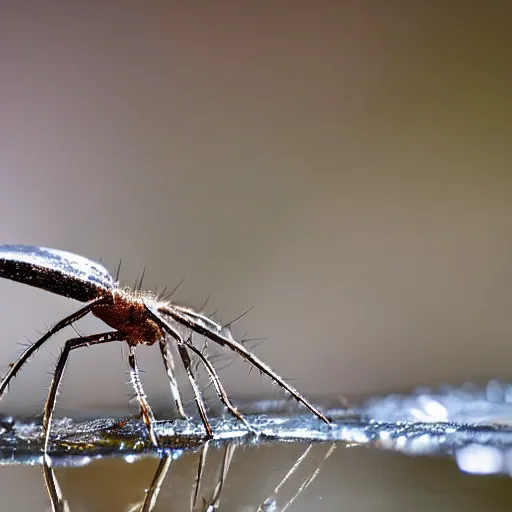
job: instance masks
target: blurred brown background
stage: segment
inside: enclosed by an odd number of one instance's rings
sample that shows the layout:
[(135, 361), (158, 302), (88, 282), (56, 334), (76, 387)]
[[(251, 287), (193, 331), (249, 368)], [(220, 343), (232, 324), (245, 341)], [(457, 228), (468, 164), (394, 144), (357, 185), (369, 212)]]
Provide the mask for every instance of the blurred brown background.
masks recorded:
[[(225, 322), (252, 306), (256, 308), (238, 324), (238, 334), (270, 337), (257, 352), (309, 394), (372, 392), (431, 383), (509, 375), (512, 358), (512, 277), (511, 66), (510, 8), (495, 3), (476, 8), (465, 2), (439, 8), (429, 3), (332, 2), (314, 7), (295, 2), (272, 6), (235, 3), (196, 7), (155, 2), (142, 5), (125, 3), (2, 6), (0, 26), (1, 95), (0, 136), (0, 241), (62, 248), (102, 261), (113, 270), (123, 258), (122, 280), (131, 285), (146, 265), (146, 287), (173, 286), (187, 276), (176, 299), (198, 307), (211, 293), (210, 310), (218, 308)], [(73, 354), (60, 401), (63, 407), (124, 404), (124, 362), (114, 345)], [(77, 308), (77, 304), (15, 283), (2, 282), (2, 339), (0, 358), (5, 368), (19, 350), (16, 345)], [(37, 411), (59, 342), (41, 351), (12, 388), (12, 410)], [(156, 350), (140, 350), (153, 400), (168, 400), (165, 376), (147, 370), (160, 364)], [(242, 392), (247, 369), (243, 365), (226, 379)], [(79, 332), (91, 333), (100, 325), (83, 321)], [(95, 379), (84, 384), (93, 369)]]
[[(443, 382), (481, 381), (512, 376), (512, 202), (511, 6), (506, 2), (224, 2), (193, 5), (177, 2), (2, 3), (0, 17), (0, 241), (61, 248), (103, 261), (113, 271), (122, 257), (122, 281), (131, 285), (146, 265), (146, 288), (173, 286), (187, 276), (175, 299), (197, 307), (211, 294), (210, 311), (217, 308), (225, 322), (252, 306), (256, 308), (237, 325), (236, 333), (270, 338), (256, 352), (309, 396), (384, 392)], [(126, 363), (117, 344), (73, 353), (57, 408), (59, 415), (128, 414)], [(2, 330), (0, 365), (5, 369), (21, 349), (16, 345), (78, 308), (77, 303), (6, 281), (0, 283)], [(54, 360), (71, 329), (39, 352), (2, 402), (2, 413), (39, 413)], [(240, 364), (223, 372), (225, 385), (239, 397), (278, 396), (271, 386)], [(167, 404), (171, 397), (156, 349), (139, 350), (147, 390), (153, 405)], [(79, 332), (90, 334), (103, 326), (90, 319), (79, 324)]]

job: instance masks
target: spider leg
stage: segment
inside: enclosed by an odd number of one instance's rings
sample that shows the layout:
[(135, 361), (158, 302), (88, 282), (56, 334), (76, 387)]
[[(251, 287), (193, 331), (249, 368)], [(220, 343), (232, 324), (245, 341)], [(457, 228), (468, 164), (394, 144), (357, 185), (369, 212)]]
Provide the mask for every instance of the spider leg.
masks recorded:
[(0, 398), (3, 396), (10, 382), (18, 373), (31, 356), (52, 336), (68, 326), (79, 320), (89, 313), (95, 307), (105, 300), (104, 298), (99, 298), (92, 301), (74, 313), (61, 320), (53, 327), (35, 342), (28, 346), (11, 367), (0, 383)]
[(194, 393), (196, 404), (198, 408), (200, 416), (209, 438), (213, 438), (213, 434), (209, 420), (206, 412), (206, 408), (202, 397), (200, 389), (195, 378), (194, 372), (192, 368), (192, 362), (187, 350), (184, 340), (180, 333), (160, 317), (160, 315), (156, 314), (146, 305), (146, 307), (150, 314), (159, 325), (176, 341), (179, 354), (184, 366)]
[(55, 404), (58, 391), (69, 356), (72, 350), (79, 348), (106, 343), (117, 340), (123, 340), (122, 335), (117, 331), (110, 332), (71, 339), (67, 341), (59, 357), (54, 373), (45, 405), (44, 410), (42, 426), (44, 441), (44, 446), (43, 450), (46, 455), (48, 453), (49, 437), (53, 415), (55, 408)]
[(204, 365), (219, 397), (220, 401), (224, 404), (228, 411), (245, 425), (250, 432), (256, 433), (253, 427), (249, 424), (245, 418), (236, 408), (232, 403), (223, 386), (214, 367), (204, 354), (191, 343), (187, 341), (185, 343), (188, 349), (192, 351), (197, 355)]
[(200, 416), (209, 438), (213, 438), (213, 432), (206, 412), (206, 408), (202, 397), (201, 392), (192, 369), (192, 362), (181, 337), (176, 331), (174, 331), (178, 338), (177, 340), (178, 344), (178, 350), (186, 371), (194, 393), (196, 404), (198, 408)]
[[(158, 312), (168, 316), (178, 323), (206, 337), (222, 346), (228, 347), (269, 377), (275, 382), (306, 407), (321, 420), (330, 425), (333, 422), (328, 418), (292, 386), (285, 381), (272, 369), (240, 343), (229, 337), (223, 334), (223, 330), (221, 326), (213, 323), (211, 320), (197, 313), (190, 313), (185, 311), (184, 308), (177, 309), (173, 306), (159, 307), (156, 311), (147, 305), (146, 306), (154, 317), (159, 319)], [(216, 325), (215, 330), (210, 327), (212, 324)]]
[(130, 367), (130, 373), (132, 384), (135, 390), (138, 401), (141, 409), (143, 420), (148, 431), (149, 438), (155, 447), (159, 449), (159, 442), (154, 428), (155, 420), (154, 415), (147, 399), (147, 397), (143, 388), (138, 369), (135, 356), (135, 346), (130, 344), (128, 360)]
[(54, 476), (52, 468), (51, 460), (48, 453), (51, 425), (58, 391), (69, 356), (72, 350), (83, 347), (106, 343), (116, 340), (122, 340), (122, 335), (116, 331), (71, 339), (66, 342), (57, 363), (44, 409), (42, 428), (43, 437), (44, 441), (43, 446), (43, 461), (45, 481), (54, 512), (65, 512), (67, 504), (63, 499), (59, 486)]
[(162, 357), (167, 374), (170, 384), (171, 390), (178, 413), (181, 418), (187, 419), (186, 413), (185, 413), (177, 382), (175, 375), (175, 368), (174, 357), (165, 337), (162, 337), (159, 341), (159, 345)]

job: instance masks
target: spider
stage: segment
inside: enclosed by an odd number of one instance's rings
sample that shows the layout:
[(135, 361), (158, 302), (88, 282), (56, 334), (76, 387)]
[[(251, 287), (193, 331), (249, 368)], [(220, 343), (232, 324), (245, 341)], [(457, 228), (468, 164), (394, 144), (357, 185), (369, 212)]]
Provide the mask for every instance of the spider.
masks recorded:
[(57, 362), (44, 408), (42, 426), (44, 441), (43, 453), (48, 454), (50, 433), (58, 389), (70, 354), (75, 349), (117, 341), (126, 342), (129, 348), (128, 359), (131, 379), (140, 407), (149, 438), (155, 447), (159, 448), (159, 442), (154, 428), (155, 418), (144, 391), (139, 374), (136, 358), (137, 345), (158, 345), (161, 353), (178, 413), (182, 418), (186, 418), (175, 375), (175, 364), (169, 343), (174, 343), (193, 390), (197, 407), (208, 438), (212, 438), (213, 434), (199, 386), (195, 378), (191, 357), (193, 353), (204, 366), (219, 398), (229, 412), (241, 421), (251, 432), (255, 432), (244, 417), (231, 402), (211, 362), (202, 351), (180, 333), (179, 326), (183, 327), (233, 351), (269, 377), (325, 423), (331, 424), (331, 420), (315, 407), (301, 394), (241, 343), (235, 340), (228, 329), (193, 309), (175, 304), (150, 292), (140, 292), (142, 277), (135, 289), (120, 287), (118, 282), (119, 268), (114, 279), (105, 267), (84, 257), (64, 251), (36, 246), (14, 245), (0, 245), (0, 277), (37, 287), (53, 293), (85, 303), (79, 310), (61, 320), (25, 350), (11, 367), (0, 383), (0, 399), (4, 394), (9, 384), (32, 355), (52, 336), (90, 313), (100, 319), (113, 330), (67, 340)]

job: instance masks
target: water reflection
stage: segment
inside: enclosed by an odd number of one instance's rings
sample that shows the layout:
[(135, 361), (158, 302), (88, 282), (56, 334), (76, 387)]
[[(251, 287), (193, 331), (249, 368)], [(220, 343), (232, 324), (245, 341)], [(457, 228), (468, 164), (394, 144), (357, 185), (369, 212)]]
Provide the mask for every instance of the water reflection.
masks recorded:
[(129, 506), (128, 512), (149, 512), (153, 510), (157, 502), (157, 499), (166, 476), (172, 461), (172, 457), (169, 453), (160, 460), (154, 476), (142, 502), (137, 503), (130, 507)]
[[(219, 510), (226, 480), (236, 450), (240, 447), (239, 443), (229, 442), (222, 448), (223, 454), (217, 469), (216, 479), (211, 489), (205, 489), (205, 469), (208, 463), (208, 454), (211, 444), (210, 440), (202, 446), (198, 460), (197, 474), (191, 486), (189, 512), (212, 512)], [(292, 466), (275, 487), (272, 493), (258, 504), (254, 505), (247, 504), (244, 508), (244, 512), (285, 512), (313, 482), (319, 474), (324, 463), (333, 453), (336, 446), (333, 442), (328, 448), (322, 459), (304, 480), (297, 486), (294, 494), (280, 505), (279, 496), (282, 489), (293, 477), (313, 449), (313, 444), (308, 445), (304, 452), (299, 456)], [(159, 460), (154, 476), (142, 500), (129, 506), (125, 512), (151, 512), (155, 510), (159, 494), (166, 479), (174, 457), (172, 452), (166, 452)], [(71, 507), (63, 495), (50, 460), (46, 458), (43, 462), (43, 470), (46, 483), (48, 487), (52, 510), (56, 512), (71, 512)]]
[[(512, 404), (496, 399), (496, 382), (483, 392), (473, 389), (448, 389), (435, 393), (423, 390), (401, 397), (396, 395), (372, 400), (358, 408), (354, 415), (325, 409), (335, 421), (332, 429), (308, 415), (257, 413), (249, 417), (260, 433), (256, 438), (233, 418), (219, 417), (214, 421), (215, 440), (206, 442), (200, 422), (175, 420), (159, 422), (156, 428), (166, 450), (158, 460), (144, 436), (144, 427), (139, 421), (99, 420), (79, 423), (68, 420), (57, 421), (50, 460), (41, 458), (41, 429), (37, 422), (14, 421), (8, 418), (0, 423), (0, 493), (4, 510), (35, 510), (41, 506), (14, 507), (8, 501), (13, 489), (23, 490), (23, 499), (44, 490), (39, 479), (32, 485), (25, 484), (29, 470), (20, 471), (25, 477), (13, 479), (20, 469), (42, 464), (54, 511), (91, 512), (138, 512), (142, 510), (273, 512), (285, 510), (337, 510), (356, 496), (364, 502), (373, 491), (376, 483), (380, 493), (395, 489), (391, 494), (428, 492), (430, 497), (440, 489), (457, 499), (450, 505), (439, 496), (438, 510), (494, 510), (474, 500), (475, 491), (486, 502), (494, 485), (493, 499), (500, 494), (503, 503), (512, 501), (512, 490), (481, 475), (499, 474), (512, 475)], [(333, 452), (338, 445), (337, 455), (315, 483), (315, 492), (306, 492), (319, 474), (325, 461)], [(397, 510), (396, 500), (390, 500), (389, 510)], [(418, 507), (414, 500), (404, 508)]]
[[(452, 459), (441, 457), (412, 457), (389, 451), (337, 444), (336, 449), (321, 468), (315, 480), (295, 499), (286, 512), (322, 512), (372, 510), (383, 512), (402, 510), (449, 512), (460, 510), (467, 512), (488, 512), (509, 510), (512, 499), (512, 489), (508, 475), (485, 476), (462, 473)], [(130, 457), (81, 458), (86, 464), (70, 466), (68, 460), (63, 466), (57, 458), (53, 469), (72, 512), (126, 512), (136, 505), (141, 506), (161, 459), (143, 454)], [(253, 512), (269, 497), (267, 504), (271, 508), (274, 490), (308, 447), (309, 443), (273, 443), (249, 446), (237, 445), (222, 488), (219, 512)], [(1, 510), (16, 512), (51, 511), (43, 481), (41, 465), (0, 465), (0, 482)], [(153, 512), (189, 512), (193, 488), (198, 471), (200, 450), (182, 452), (172, 460), (166, 476), (162, 483)], [(332, 445), (328, 442), (314, 445), (293, 476), (284, 483), (274, 499), (277, 510), (285, 505), (316, 470)], [(211, 500), (220, 475), (225, 446), (210, 444), (198, 494), (197, 508)]]

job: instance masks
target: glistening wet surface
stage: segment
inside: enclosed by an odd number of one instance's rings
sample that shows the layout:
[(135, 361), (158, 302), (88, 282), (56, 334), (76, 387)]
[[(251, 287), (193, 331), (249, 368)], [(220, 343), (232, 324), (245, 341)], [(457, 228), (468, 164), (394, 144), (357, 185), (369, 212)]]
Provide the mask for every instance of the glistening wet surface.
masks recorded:
[[(206, 511), (247, 512), (369, 510), (389, 510), (494, 511), (509, 510), (512, 502), (512, 430), (510, 426), (512, 407), (507, 399), (508, 385), (491, 382), (484, 390), (472, 387), (419, 390), (407, 396), (390, 396), (365, 402), (349, 414), (334, 410), (327, 411), (336, 421), (331, 428), (311, 416), (297, 411), (290, 415), (258, 413), (247, 417), (262, 434), (257, 438), (248, 434), (240, 423), (225, 416), (213, 421), (216, 438), (205, 444), (200, 423), (177, 421), (159, 422), (158, 433), (166, 449), (157, 455), (144, 440), (144, 431), (139, 421), (100, 420), (78, 423), (67, 420), (57, 421), (53, 433), (52, 457), (56, 476), (70, 511)], [(3, 510), (31, 511), (51, 509), (43, 482), (40, 452), (40, 429), (37, 423), (10, 422), (5, 419), (0, 438), (2, 465), (0, 469), (0, 492)]]

